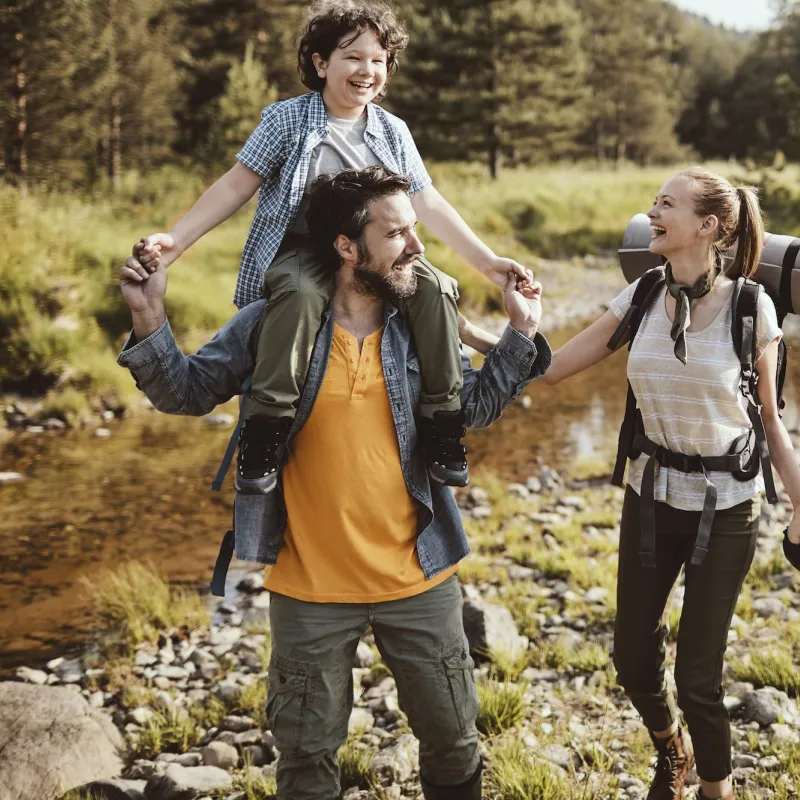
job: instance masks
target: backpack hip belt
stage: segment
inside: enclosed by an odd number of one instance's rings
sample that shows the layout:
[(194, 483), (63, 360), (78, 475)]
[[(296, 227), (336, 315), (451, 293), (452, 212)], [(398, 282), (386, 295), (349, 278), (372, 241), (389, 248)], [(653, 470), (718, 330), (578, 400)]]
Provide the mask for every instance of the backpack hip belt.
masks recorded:
[[(629, 381), (624, 416), (620, 431), (616, 461), (611, 483), (623, 487), (627, 458), (636, 459), (643, 453), (649, 456), (643, 475), (641, 490), (641, 532), (640, 555), (643, 565), (655, 567), (655, 472), (656, 464), (686, 472), (703, 473), (706, 483), (703, 509), (692, 559), (694, 565), (701, 564), (708, 549), (709, 538), (716, 508), (717, 490), (706, 474), (711, 471), (730, 472), (737, 480), (748, 481), (756, 477), (760, 468), (763, 475), (766, 496), (769, 503), (776, 503), (777, 499), (758, 393), (756, 330), (760, 285), (740, 277), (736, 283), (731, 301), (733, 307), (731, 331), (734, 349), (740, 362), (739, 388), (747, 404), (746, 412), (751, 425), (750, 431), (734, 442), (728, 455), (713, 457), (689, 456), (671, 451), (646, 437), (634, 393)], [(629, 351), (645, 314), (665, 285), (664, 268), (658, 267), (648, 271), (640, 278), (629, 309), (607, 345), (609, 349), (616, 350), (628, 336)], [(782, 389), (785, 376), (785, 344), (780, 341), (776, 390), (779, 410), (783, 408)], [(799, 239), (796, 249), (792, 249), (783, 267), (793, 264), (800, 245)], [(784, 318), (779, 311), (779, 325)], [(747, 447), (752, 438), (753, 446)]]
[(628, 457), (637, 458), (642, 454), (648, 455), (642, 478), (640, 500), (640, 517), (641, 533), (639, 553), (642, 564), (647, 567), (655, 567), (655, 543), (656, 531), (655, 486), (656, 464), (686, 473), (701, 473), (706, 483), (703, 508), (691, 560), (692, 565), (701, 564), (708, 550), (710, 535), (716, 511), (717, 489), (708, 476), (708, 472), (743, 472), (743, 453), (711, 457), (676, 453), (654, 442), (644, 434), (636, 432)]

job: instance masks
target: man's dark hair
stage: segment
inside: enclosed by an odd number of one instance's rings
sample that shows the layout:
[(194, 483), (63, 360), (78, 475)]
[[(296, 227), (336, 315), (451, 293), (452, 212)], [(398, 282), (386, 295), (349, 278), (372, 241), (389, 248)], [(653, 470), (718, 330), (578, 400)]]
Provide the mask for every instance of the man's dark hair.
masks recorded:
[[(343, 38), (352, 34), (344, 43), (348, 44), (367, 30), (372, 30), (387, 55), (387, 84), (398, 68), (398, 57), (408, 44), (408, 36), (405, 28), (398, 20), (392, 7), (382, 0), (321, 0), (311, 7), (307, 24), (301, 36), (298, 51), (298, 70), (303, 84), (312, 91), (322, 91), (325, 85), (325, 79), (319, 76), (311, 58), (316, 52), (326, 61)], [(385, 95), (381, 92), (379, 100)]]
[(381, 166), (373, 166), (357, 170), (351, 169), (322, 176), (316, 179), (311, 187), (306, 218), (311, 238), (323, 262), (335, 271), (340, 265), (340, 257), (334, 246), (335, 239), (341, 234), (356, 242), (360, 241), (365, 227), (370, 221), (369, 207), (373, 201), (400, 193), (408, 193), (411, 185), (407, 177), (392, 172)]

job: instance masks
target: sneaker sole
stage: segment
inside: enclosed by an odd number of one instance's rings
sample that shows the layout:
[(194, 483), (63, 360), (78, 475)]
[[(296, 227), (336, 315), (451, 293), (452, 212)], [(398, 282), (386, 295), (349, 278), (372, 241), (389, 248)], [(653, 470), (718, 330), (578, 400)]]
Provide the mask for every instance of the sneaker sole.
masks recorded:
[(237, 473), (234, 478), (234, 486), (237, 492), (244, 495), (266, 495), (271, 493), (277, 486), (277, 472), (259, 479), (244, 479)]
[(429, 467), (429, 476), (435, 481), (440, 484), (456, 487), (466, 487), (469, 483), (469, 473), (467, 469), (460, 472), (450, 471), (444, 471), (438, 474), (433, 468)]

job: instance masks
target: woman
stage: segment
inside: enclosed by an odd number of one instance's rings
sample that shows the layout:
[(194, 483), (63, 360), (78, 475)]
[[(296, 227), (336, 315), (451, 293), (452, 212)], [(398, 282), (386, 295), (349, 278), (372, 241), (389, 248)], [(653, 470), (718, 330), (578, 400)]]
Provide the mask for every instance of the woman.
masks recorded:
[[(745, 481), (729, 472), (687, 472), (660, 465), (649, 485), (655, 496), (655, 566), (645, 566), (640, 558), (642, 481), (648, 454), (629, 460), (621, 523), (614, 658), (619, 680), (647, 726), (659, 756), (648, 800), (680, 800), (687, 772), (696, 761), (703, 798), (733, 798), (730, 723), (723, 701), (722, 669), (729, 628), (741, 587), (753, 559), (760, 516), (761, 475)], [(750, 431), (746, 402), (739, 387), (740, 366), (731, 335), (733, 291), (738, 277), (752, 275), (757, 268), (764, 232), (758, 201), (752, 189), (736, 188), (717, 174), (696, 168), (677, 174), (662, 187), (649, 214), (652, 231), (650, 250), (667, 258), (666, 284), (645, 312), (628, 358), (628, 375), (641, 415), (643, 434), (663, 451), (706, 457), (728, 456), (732, 444)], [(791, 543), (800, 542), (800, 475), (790, 438), (778, 414), (775, 392), (778, 344), (782, 335), (771, 300), (762, 291), (758, 304), (756, 364), (763, 421), (773, 464), (791, 498), (794, 514), (787, 535)], [(614, 299), (607, 313), (557, 351), (543, 381), (554, 385), (611, 355), (607, 344), (630, 308), (637, 281)], [(678, 639), (675, 675), (678, 697), (692, 740), (681, 728), (675, 701), (664, 682), (666, 604), (682, 566), (685, 570), (685, 592)], [(698, 565), (692, 557), (709, 483), (716, 487), (716, 504), (707, 551)], [(736, 244), (734, 262), (724, 262), (722, 254)]]

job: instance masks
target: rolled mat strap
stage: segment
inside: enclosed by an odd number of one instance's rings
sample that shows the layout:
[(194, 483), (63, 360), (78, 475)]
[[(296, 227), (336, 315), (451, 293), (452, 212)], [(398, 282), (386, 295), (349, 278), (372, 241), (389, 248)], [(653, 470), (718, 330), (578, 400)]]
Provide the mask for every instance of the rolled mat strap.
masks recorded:
[(214, 568), (212, 579), (210, 586), (212, 595), (218, 597), (225, 597), (225, 585), (227, 573), (234, 553), (235, 538), (233, 529), (226, 532), (223, 538)]
[(717, 489), (709, 478), (704, 468), (703, 475), (706, 485), (703, 508), (690, 564), (697, 566), (702, 563), (708, 551), (711, 531), (715, 515), (717, 499)]
[(640, 510), (640, 525), (641, 529), (639, 550), (639, 554), (642, 565), (647, 568), (652, 568), (656, 566), (655, 556), (656, 534), (655, 503), (655, 478), (657, 463), (656, 454), (652, 453), (649, 457), (644, 469), (641, 485)]

